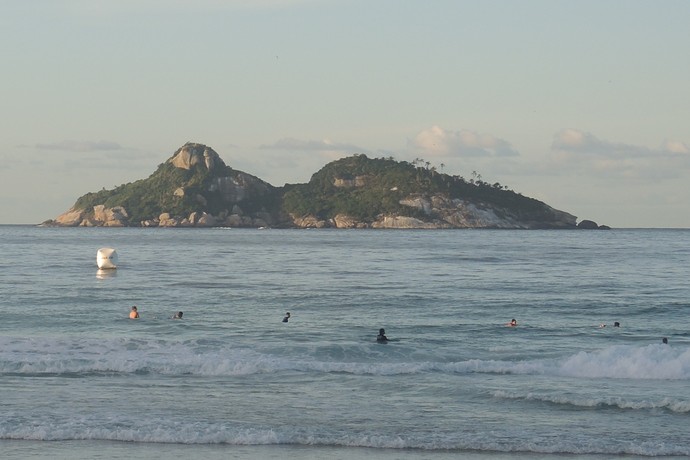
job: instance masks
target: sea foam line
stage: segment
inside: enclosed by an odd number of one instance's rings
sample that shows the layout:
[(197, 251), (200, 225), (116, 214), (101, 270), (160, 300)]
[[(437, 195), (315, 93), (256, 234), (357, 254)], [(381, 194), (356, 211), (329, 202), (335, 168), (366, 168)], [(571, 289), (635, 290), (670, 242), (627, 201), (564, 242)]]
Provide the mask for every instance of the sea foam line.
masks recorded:
[(319, 353), (300, 351), (290, 355), (289, 351), (266, 352), (250, 348), (232, 348), (225, 345), (222, 349), (201, 348), (194, 344), (175, 342), (170, 343), (148, 342), (66, 342), (16, 341), (8, 342), (3, 340), (0, 349), (0, 373), (34, 375), (144, 374), (216, 376), (235, 376), (268, 373), (293, 372), (342, 373), (358, 375), (404, 375), (428, 373), (462, 374), (479, 373), (542, 375), (578, 378), (659, 379), (690, 380), (690, 349), (659, 344), (638, 347), (626, 345), (612, 346), (600, 350), (581, 352), (559, 358), (514, 361), (475, 359), (454, 362), (442, 361), (416, 361), (413, 355), (395, 354), (395, 362), (385, 361), (386, 357), (363, 347), (351, 350), (346, 361), (334, 360)]
[(437, 433), (431, 436), (427, 433), (409, 432), (402, 434), (375, 432), (331, 430), (301, 426), (254, 426), (233, 422), (207, 423), (199, 421), (177, 421), (129, 417), (91, 418), (50, 419), (45, 413), (41, 420), (21, 424), (13, 414), (6, 414), (4, 421), (0, 422), (0, 439), (13, 440), (55, 441), (81, 440), (156, 443), (251, 445), (276, 445), (285, 444), (309, 446), (361, 447), (395, 449), (417, 449), (427, 451), (444, 450), (529, 453), (617, 455), (623, 454), (653, 456), (674, 455), (690, 455), (690, 447), (685, 443), (656, 443), (648, 441), (627, 441), (613, 442), (608, 438), (589, 439), (585, 442), (577, 437), (554, 437), (537, 441), (528, 433), (514, 433), (511, 437), (498, 436), (492, 431), (475, 430)]
[(493, 392), (493, 396), (497, 398), (516, 400), (539, 401), (562, 405), (568, 405), (576, 407), (593, 408), (608, 407), (629, 410), (651, 410), (662, 409), (677, 413), (686, 413), (690, 412), (690, 401), (686, 401), (670, 398), (662, 398), (656, 401), (649, 401), (643, 400), (639, 401), (627, 400), (621, 397), (580, 397), (564, 395), (560, 395), (556, 396), (531, 392), (525, 393), (509, 392), (500, 390)]

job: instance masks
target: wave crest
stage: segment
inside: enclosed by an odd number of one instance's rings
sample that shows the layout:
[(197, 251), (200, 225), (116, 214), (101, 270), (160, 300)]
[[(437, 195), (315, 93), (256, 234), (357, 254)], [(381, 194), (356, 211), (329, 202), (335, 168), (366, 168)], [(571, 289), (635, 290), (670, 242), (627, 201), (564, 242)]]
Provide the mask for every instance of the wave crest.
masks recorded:
[(475, 359), (456, 361), (419, 359), (412, 350), (396, 354), (393, 358), (380, 355), (380, 348), (354, 345), (336, 357), (329, 351), (315, 347), (308, 350), (260, 349), (245, 347), (234, 348), (222, 343), (176, 342), (157, 340), (122, 340), (100, 341), (92, 340), (0, 339), (0, 374), (38, 375), (143, 374), (216, 376), (227, 375), (231, 376), (287, 372), (302, 372), (386, 375), (403, 375), (429, 373), (460, 374), (480, 373), (542, 375), (576, 378), (593, 378), (690, 380), (690, 349), (659, 344), (638, 347), (626, 345), (613, 346), (593, 351), (584, 351), (558, 358), (516, 361)]

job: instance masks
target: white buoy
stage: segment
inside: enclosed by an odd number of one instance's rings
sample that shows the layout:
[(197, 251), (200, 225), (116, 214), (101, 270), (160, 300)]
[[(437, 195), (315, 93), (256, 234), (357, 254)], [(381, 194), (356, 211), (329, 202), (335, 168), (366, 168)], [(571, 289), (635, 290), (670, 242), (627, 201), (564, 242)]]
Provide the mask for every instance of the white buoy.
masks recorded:
[(118, 258), (116, 250), (112, 248), (102, 248), (97, 251), (97, 265), (99, 269), (116, 269), (117, 267)]

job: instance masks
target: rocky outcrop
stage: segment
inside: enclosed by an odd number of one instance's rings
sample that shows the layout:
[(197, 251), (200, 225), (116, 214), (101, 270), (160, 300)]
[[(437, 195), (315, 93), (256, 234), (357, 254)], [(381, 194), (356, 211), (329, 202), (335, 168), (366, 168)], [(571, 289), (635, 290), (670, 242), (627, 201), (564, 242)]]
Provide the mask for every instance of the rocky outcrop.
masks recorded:
[(337, 214), (332, 220), (333, 226), (337, 228), (351, 229), (358, 228), (368, 228), (369, 226), (367, 223), (363, 222), (344, 214)]
[[(266, 194), (273, 188), (267, 183), (254, 176), (238, 171), (233, 171), (233, 175), (212, 175), (206, 187), (206, 192), (218, 193), (223, 201), (229, 203), (235, 203), (243, 200), (252, 194)], [(189, 170), (198, 165), (205, 167), (211, 173), (227, 169), (226, 165), (215, 150), (202, 144), (192, 143), (187, 143), (175, 152), (167, 162), (178, 168)], [(188, 191), (183, 187), (179, 187), (174, 191), (174, 195), (180, 197), (187, 195)], [(205, 206), (205, 198), (199, 195), (194, 198)]]
[(72, 208), (64, 213), (60, 215), (54, 220), (44, 222), (44, 224), (51, 223), (57, 226), (74, 227), (78, 226), (83, 222), (84, 218), (85, 210), (81, 209), (76, 209)]
[(361, 187), (366, 186), (371, 176), (365, 175), (360, 175), (353, 178), (335, 178), (333, 182), (333, 186), (340, 188)]
[(46, 221), (41, 225), (48, 226), (55, 226), (74, 227), (78, 226), (89, 227), (103, 226), (104, 227), (124, 227), (129, 226), (127, 211), (123, 207), (119, 206), (112, 208), (106, 208), (102, 204), (94, 207), (90, 211), (83, 209), (76, 209), (72, 208), (59, 216), (53, 220)]
[(412, 217), (400, 216), (385, 216), (371, 224), (371, 228), (400, 229), (428, 229), (451, 228), (451, 226), (442, 222), (427, 222)]
[(128, 226), (128, 221), (129, 217), (126, 210), (121, 205), (113, 208), (107, 208), (103, 205), (98, 205), (93, 208), (93, 220), (97, 226), (116, 227), (123, 227)]
[[(331, 219), (320, 219), (314, 216), (290, 216), (290, 220), (287, 224), (270, 213), (266, 212), (250, 216), (244, 215), (240, 206), (234, 206), (231, 213), (222, 213), (216, 216), (203, 212), (195, 212), (183, 217), (173, 216), (169, 213), (162, 213), (158, 218), (141, 222), (142, 227), (212, 227), (216, 226), (237, 227), (256, 227), (285, 226), (301, 228), (325, 228), (358, 229), (366, 228), (389, 229), (495, 228), (500, 229), (519, 229), (542, 228), (543, 224), (539, 222), (530, 224), (519, 220), (506, 211), (499, 215), (498, 210), (491, 208), (483, 208), (473, 203), (458, 199), (449, 199), (441, 195), (424, 196), (418, 195), (399, 200), (402, 205), (409, 207), (427, 218), (412, 217), (404, 215), (382, 215), (373, 221), (362, 221), (344, 214), (339, 214)], [(127, 211), (121, 207), (109, 208), (99, 205), (94, 208), (92, 215), (82, 210), (71, 209), (54, 220), (54, 225), (63, 226), (97, 226), (120, 227), (129, 225)], [(575, 228), (576, 217), (562, 211), (552, 210), (556, 218), (549, 228)], [(576, 228), (595, 228), (587, 221), (583, 221)]]
[(611, 228), (605, 225), (599, 225), (595, 222), (590, 220), (582, 220), (581, 222), (577, 224), (577, 228), (580, 229), (587, 229), (604, 230), (608, 230)]
[(182, 218), (172, 216), (168, 213), (162, 213), (157, 219), (149, 220), (142, 222), (142, 226), (147, 227), (257, 227), (268, 227), (274, 225), (275, 221), (269, 213), (263, 214), (260, 213), (256, 216), (247, 216), (239, 214), (230, 214), (222, 213), (217, 216), (204, 212), (193, 212), (189, 216)]
[(212, 171), (218, 167), (224, 167), (225, 164), (218, 154), (213, 149), (202, 144), (192, 143), (187, 143), (175, 152), (172, 158), (167, 161), (172, 163), (175, 167), (188, 170), (197, 165), (204, 165), (208, 171)]
[[(441, 195), (424, 196), (418, 195), (401, 200), (401, 204), (417, 209), (437, 222), (437, 228), (491, 228), (522, 229), (539, 228), (544, 223), (524, 221), (514, 214), (511, 210), (479, 205), (462, 199), (451, 199)], [(573, 228), (576, 223), (576, 217), (568, 213), (547, 207), (551, 211), (553, 219), (548, 226), (554, 228)]]
[(509, 216), (499, 217), (494, 209), (489, 208), (483, 209), (472, 203), (459, 199), (451, 199), (438, 195), (434, 195), (430, 197), (418, 196), (409, 198), (405, 200), (401, 200), (401, 204), (414, 208), (422, 212), (439, 223), (441, 227), (460, 228), (527, 228), (526, 225)]
[(238, 172), (235, 176), (227, 177), (229, 176), (213, 178), (206, 191), (219, 193), (223, 201), (230, 203), (240, 202), (253, 194), (267, 194), (270, 190), (270, 185), (255, 177), (244, 173)]
[[(310, 216), (293, 217), (293, 222), (295, 226), (303, 228), (376, 228), (399, 229), (428, 229), (461, 228), (527, 229), (544, 227), (543, 222), (525, 222), (512, 215), (509, 210), (499, 210), (489, 207), (483, 208), (474, 203), (459, 199), (450, 199), (442, 195), (416, 195), (401, 199), (400, 204), (411, 208), (425, 218), (402, 215), (382, 215), (370, 222), (360, 221), (349, 216), (341, 214), (336, 215), (333, 219), (325, 220)], [(568, 213), (549, 208), (553, 213), (554, 219), (550, 224), (549, 228), (576, 228), (576, 217)]]

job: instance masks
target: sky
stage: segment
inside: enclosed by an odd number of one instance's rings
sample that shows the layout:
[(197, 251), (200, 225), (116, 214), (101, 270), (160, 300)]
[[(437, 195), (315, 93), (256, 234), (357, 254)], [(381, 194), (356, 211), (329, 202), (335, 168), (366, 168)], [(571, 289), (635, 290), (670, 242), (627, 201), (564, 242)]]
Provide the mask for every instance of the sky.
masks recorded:
[(445, 173), (497, 183), (578, 217), (616, 228), (690, 228), (690, 2), (683, 0), (502, 0), (31, 0), (0, 0), (0, 140), (0, 224), (35, 224), (54, 218), (69, 209), (81, 195), (148, 177), (188, 141), (210, 145), (228, 165), (274, 184), (303, 183), (329, 162), (355, 154), (409, 161), (421, 158)]

